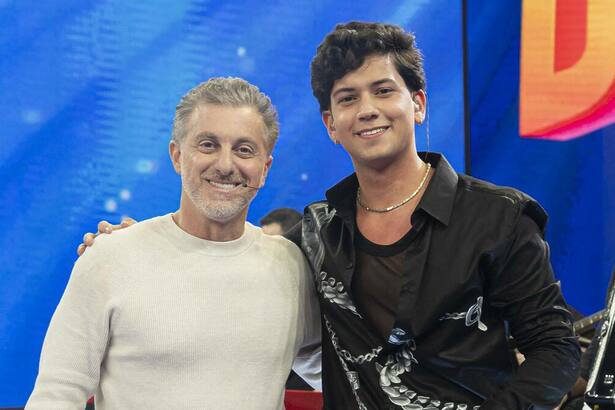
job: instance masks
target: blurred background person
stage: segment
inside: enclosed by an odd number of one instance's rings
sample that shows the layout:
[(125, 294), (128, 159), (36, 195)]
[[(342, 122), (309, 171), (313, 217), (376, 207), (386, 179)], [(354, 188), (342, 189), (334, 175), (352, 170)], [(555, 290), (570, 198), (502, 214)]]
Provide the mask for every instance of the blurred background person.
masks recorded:
[(294, 209), (290, 208), (278, 208), (271, 211), (261, 218), (259, 222), (264, 233), (272, 235), (280, 235), (284, 236), (294, 226), (301, 221), (302, 215)]

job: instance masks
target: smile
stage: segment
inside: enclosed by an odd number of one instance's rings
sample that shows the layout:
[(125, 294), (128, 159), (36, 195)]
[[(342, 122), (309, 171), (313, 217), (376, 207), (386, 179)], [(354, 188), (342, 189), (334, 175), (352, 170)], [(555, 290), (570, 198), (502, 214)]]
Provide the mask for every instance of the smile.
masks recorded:
[(384, 127), (380, 127), (362, 130), (355, 133), (355, 135), (362, 137), (373, 137), (378, 136), (384, 133), (390, 127), (386, 126)]
[(237, 183), (229, 182), (217, 182), (212, 180), (206, 179), (206, 180), (209, 184), (217, 189), (225, 191), (230, 191), (240, 186), (242, 184), (238, 182)]

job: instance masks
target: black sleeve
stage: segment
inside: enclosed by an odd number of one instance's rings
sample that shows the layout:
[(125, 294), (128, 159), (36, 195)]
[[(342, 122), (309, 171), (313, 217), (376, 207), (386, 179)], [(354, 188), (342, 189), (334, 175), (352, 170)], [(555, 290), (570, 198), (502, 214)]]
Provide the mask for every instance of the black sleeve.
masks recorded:
[(549, 258), (549, 250), (537, 221), (525, 213), (520, 214), (510, 236), (498, 251), (490, 279), (488, 303), (509, 323), (511, 333), (515, 339), (519, 350), (524, 354), (526, 359), (510, 382), (481, 405), (481, 410), (494, 409), (553, 409), (574, 384), (579, 371), (580, 350), (577, 339), (573, 334), (571, 315), (563, 298), (559, 284), (555, 281)]

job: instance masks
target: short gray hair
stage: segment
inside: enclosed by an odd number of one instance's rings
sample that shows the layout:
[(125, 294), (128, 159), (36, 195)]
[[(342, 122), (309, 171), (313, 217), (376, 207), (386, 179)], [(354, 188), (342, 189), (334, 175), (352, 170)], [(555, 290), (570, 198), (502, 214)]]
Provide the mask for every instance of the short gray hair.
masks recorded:
[(180, 144), (187, 134), (186, 124), (195, 109), (200, 105), (209, 104), (253, 107), (261, 116), (266, 128), (266, 141), (267, 149), (271, 152), (277, 140), (279, 132), (278, 114), (269, 97), (258, 89), (259, 88), (243, 79), (234, 77), (216, 77), (208, 80), (196, 86), (183, 96), (176, 108), (173, 126), (172, 138)]

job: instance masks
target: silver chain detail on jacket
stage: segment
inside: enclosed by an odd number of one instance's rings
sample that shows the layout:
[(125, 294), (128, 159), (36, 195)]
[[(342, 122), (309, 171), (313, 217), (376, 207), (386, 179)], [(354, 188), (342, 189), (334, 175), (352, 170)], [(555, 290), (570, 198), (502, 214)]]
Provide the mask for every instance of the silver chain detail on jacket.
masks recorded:
[[(444, 402), (419, 393), (411, 389), (402, 383), (399, 376), (412, 371), (412, 366), (419, 364), (413, 353), (414, 347), (414, 343), (409, 342), (398, 351), (387, 355), (386, 361), (384, 365), (377, 363), (375, 364), (376, 370), (379, 374), (379, 385), (388, 398), (390, 402), (404, 410), (468, 410), (471, 408), (466, 404), (462, 403)], [(473, 410), (479, 409), (479, 406), (473, 406)]]
[[(325, 314), (323, 318), (332, 343), (344, 371), (347, 377), (359, 410), (369, 410), (367, 408), (360, 398), (357, 392), (360, 388), (360, 384), (357, 372), (349, 370), (346, 360), (344, 356), (341, 352), (345, 351), (350, 358), (354, 357), (344, 349), (341, 349), (339, 345), (337, 336), (334, 331)], [(356, 357), (357, 363), (359, 358), (363, 359), (361, 363), (363, 363), (367, 360), (363, 357), (375, 354), (373, 352), (369, 354)], [(375, 356), (372, 356), (368, 361), (372, 361)], [(377, 349), (382, 349), (382, 346)]]
[(343, 357), (346, 361), (360, 365), (366, 362), (370, 362), (377, 357), (380, 352), (382, 351), (383, 347), (379, 345), (377, 348), (373, 348), (371, 352), (366, 354), (357, 356), (353, 356), (348, 350), (344, 349), (339, 346), (339, 342), (337, 336), (333, 330), (328, 320), (325, 317), (325, 323), (328, 331), (330, 335), (333, 346), (338, 354)]
[(317, 291), (322, 294), (323, 298), (331, 303), (337, 304), (340, 308), (348, 310), (359, 317), (362, 318), (344, 287), (342, 283), (335, 280), (335, 278), (327, 276), (327, 272), (321, 270), (319, 277), (319, 279), (316, 284)]

